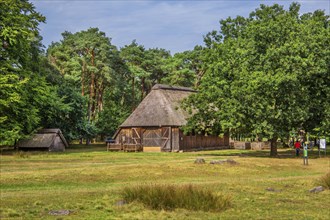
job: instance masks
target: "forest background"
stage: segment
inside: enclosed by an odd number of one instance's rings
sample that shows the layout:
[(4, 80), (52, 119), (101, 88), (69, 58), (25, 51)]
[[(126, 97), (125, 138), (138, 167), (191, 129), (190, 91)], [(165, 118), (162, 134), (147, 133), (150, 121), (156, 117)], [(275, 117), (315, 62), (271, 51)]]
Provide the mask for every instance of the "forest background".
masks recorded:
[[(183, 107), (194, 114), (185, 128), (186, 132), (193, 131), (219, 135), (229, 131), (232, 136), (261, 139), (267, 138), (275, 143), (278, 138), (287, 139), (301, 129), (315, 136), (329, 136), (330, 127), (329, 16), (320, 10), (304, 14), (299, 13), (300, 7), (299, 3), (292, 3), (288, 10), (277, 4), (271, 6), (261, 5), (246, 17), (239, 16), (222, 20), (218, 31), (210, 31), (204, 38), (205, 44), (183, 52), (171, 55), (170, 51), (160, 48), (147, 49), (134, 40), (128, 45), (118, 48), (111, 43), (111, 38), (97, 28), (91, 28), (74, 33), (63, 31), (61, 41), (52, 43), (47, 49), (43, 47), (38, 27), (46, 18), (35, 10), (33, 4), (28, 1), (0, 0), (0, 37), (2, 45), (0, 55), (0, 145), (13, 145), (18, 140), (29, 136), (41, 128), (60, 128), (68, 140), (84, 139), (88, 143), (93, 138), (97, 137), (101, 140), (113, 134), (117, 128), (149, 92), (154, 84), (160, 83), (194, 88), (200, 92), (186, 100)], [(272, 155), (276, 154), (276, 146), (272, 145)]]

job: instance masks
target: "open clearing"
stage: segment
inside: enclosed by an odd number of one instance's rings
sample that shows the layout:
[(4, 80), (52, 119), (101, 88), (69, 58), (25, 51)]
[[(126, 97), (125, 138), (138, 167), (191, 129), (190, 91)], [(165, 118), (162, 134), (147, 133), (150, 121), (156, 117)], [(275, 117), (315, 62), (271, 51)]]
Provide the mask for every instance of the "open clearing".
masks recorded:
[[(309, 161), (309, 166), (302, 166), (302, 158), (295, 158), (293, 150), (279, 150), (280, 158), (268, 158), (269, 151), (250, 151), (228, 150), (181, 153), (138, 153), (106, 152), (104, 147), (94, 147), (89, 148), (73, 147), (63, 153), (33, 152), (15, 153), (3, 152), (1, 156), (1, 202), (0, 219), (7, 219), (329, 219), (330, 213), (330, 191), (326, 190), (319, 193), (310, 193), (309, 190), (317, 185), (316, 181), (330, 170), (330, 158), (318, 158), (315, 150)], [(214, 192), (231, 196), (233, 206), (226, 211), (217, 212), (190, 211), (182, 209), (177, 209), (173, 211), (161, 211), (151, 210), (138, 203), (124, 204), (120, 194), (121, 190), (127, 185), (150, 184), (187, 184), (200, 185)], [(239, 165), (221, 164), (210, 164), (211, 160), (234, 159)], [(206, 164), (194, 164), (195, 158), (205, 158)]]

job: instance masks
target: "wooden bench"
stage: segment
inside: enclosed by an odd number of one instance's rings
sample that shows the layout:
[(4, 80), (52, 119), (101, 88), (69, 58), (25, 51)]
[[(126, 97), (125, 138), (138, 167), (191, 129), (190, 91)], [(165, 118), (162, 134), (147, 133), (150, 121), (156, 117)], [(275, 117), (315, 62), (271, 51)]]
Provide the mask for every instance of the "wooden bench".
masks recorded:
[(112, 143), (108, 143), (107, 146), (107, 151), (122, 151), (123, 150), (123, 146), (120, 144)]

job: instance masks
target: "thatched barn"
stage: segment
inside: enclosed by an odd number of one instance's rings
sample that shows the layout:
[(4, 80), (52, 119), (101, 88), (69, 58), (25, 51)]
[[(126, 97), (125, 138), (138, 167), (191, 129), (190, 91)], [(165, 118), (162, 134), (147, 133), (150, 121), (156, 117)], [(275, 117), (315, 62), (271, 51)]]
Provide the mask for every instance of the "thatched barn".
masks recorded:
[(29, 139), (25, 139), (18, 142), (17, 147), (23, 149), (35, 149), (39, 150), (58, 151), (65, 151), (65, 148), (68, 147), (68, 144), (62, 133), (60, 129), (42, 129), (35, 134)]
[(120, 126), (113, 138), (115, 139), (116, 143), (108, 145), (108, 149), (128, 150), (159, 151), (157, 152), (163, 151), (167, 152), (174, 151), (185, 151), (209, 149), (219, 149), (229, 147), (229, 135), (220, 138), (219, 136), (191, 134), (186, 136), (180, 128), (185, 125), (186, 125), (189, 114), (180, 108), (182, 100), (186, 98), (197, 91), (184, 87), (176, 87), (158, 84), (156, 84), (135, 110)]

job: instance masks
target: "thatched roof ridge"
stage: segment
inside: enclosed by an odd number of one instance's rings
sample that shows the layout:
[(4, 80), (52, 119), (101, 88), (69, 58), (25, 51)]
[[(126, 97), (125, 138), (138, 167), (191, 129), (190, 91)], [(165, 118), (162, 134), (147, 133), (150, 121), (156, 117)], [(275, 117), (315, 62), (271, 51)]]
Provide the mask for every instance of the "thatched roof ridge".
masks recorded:
[(177, 87), (159, 84), (156, 84), (151, 91), (143, 100), (135, 110), (126, 120), (120, 127), (150, 127), (173, 126), (182, 126), (186, 124), (189, 114), (183, 110), (180, 106), (182, 101), (190, 95), (196, 91), (190, 88), (182, 87)]

